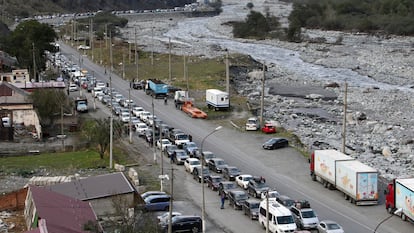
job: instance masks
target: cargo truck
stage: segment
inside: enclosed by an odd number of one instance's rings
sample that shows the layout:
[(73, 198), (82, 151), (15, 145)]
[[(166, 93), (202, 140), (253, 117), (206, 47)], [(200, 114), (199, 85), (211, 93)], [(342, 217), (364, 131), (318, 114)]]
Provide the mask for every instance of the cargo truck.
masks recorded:
[(180, 110), (185, 101), (193, 101), (193, 99), (188, 98), (188, 91), (178, 90), (179, 91), (175, 91), (174, 95), (174, 99), (175, 107)]
[(154, 79), (148, 79), (145, 86), (145, 91), (147, 95), (150, 95), (154, 97), (155, 98), (163, 97), (167, 97), (168, 93), (168, 85), (160, 80)]
[[(386, 200), (385, 204), (386, 208), (389, 213), (396, 213), (400, 212), (399, 214), (404, 221), (409, 220), (413, 222), (414, 220), (414, 178), (400, 178), (398, 179), (394, 179), (392, 183), (388, 184), (387, 189), (385, 193), (386, 195)], [(401, 211), (395, 211), (399, 209)]]
[(206, 103), (208, 108), (214, 108), (215, 111), (223, 109), (225, 110), (229, 109), (230, 106), (229, 95), (227, 92), (225, 92), (215, 89), (207, 89), (206, 92)]
[(345, 199), (357, 205), (373, 205), (378, 204), (378, 171), (358, 161), (353, 158), (335, 150), (315, 150), (310, 159), (310, 171), (312, 179), (320, 182), (327, 188), (332, 189), (336, 189), (344, 193)]

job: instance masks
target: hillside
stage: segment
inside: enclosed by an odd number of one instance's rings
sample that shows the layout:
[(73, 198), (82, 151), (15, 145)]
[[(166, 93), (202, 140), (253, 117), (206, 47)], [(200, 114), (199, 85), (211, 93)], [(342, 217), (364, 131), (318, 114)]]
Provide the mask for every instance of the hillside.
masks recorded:
[(195, 0), (41, 0), (43, 1), (35, 0), (9, 0), (5, 1), (0, 1), (0, 12), (3, 21), (13, 21), (16, 17), (23, 18), (41, 14), (65, 13), (78, 12), (84, 12), (102, 10), (115, 10), (146, 9), (169, 8), (177, 6), (182, 6), (189, 3), (195, 2)]

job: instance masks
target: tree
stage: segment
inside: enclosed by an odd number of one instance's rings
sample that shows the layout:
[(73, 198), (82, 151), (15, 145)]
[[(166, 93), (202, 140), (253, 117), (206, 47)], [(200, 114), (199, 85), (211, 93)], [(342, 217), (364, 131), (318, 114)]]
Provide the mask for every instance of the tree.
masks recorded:
[(13, 32), (8, 36), (6, 38), (2, 49), (13, 56), (16, 56), (20, 66), (23, 67), (27, 67), (33, 71), (33, 50), (36, 63), (36, 70), (44, 70), (46, 62), (45, 50), (49, 51), (54, 52), (56, 48), (51, 44), (57, 39), (57, 35), (53, 29), (49, 25), (40, 23), (35, 20), (28, 20), (30, 21), (25, 21), (19, 24)]
[(33, 105), (37, 111), (38, 115), (39, 115), (40, 121), (43, 126), (53, 126), (56, 118), (60, 117), (61, 107), (68, 108), (70, 107), (67, 100), (67, 95), (62, 90), (52, 89), (38, 89), (31, 94), (31, 98), (33, 102)]
[[(107, 152), (110, 141), (110, 119), (106, 118), (102, 118), (104, 119), (99, 119), (87, 120), (83, 125), (82, 129), (82, 133), (89, 141), (98, 144), (100, 157), (103, 160), (106, 150)], [(118, 121), (113, 121), (113, 129), (114, 135), (119, 137), (113, 137), (118, 139), (121, 134), (122, 124)]]
[(250, 2), (246, 4), (246, 6), (250, 11), (254, 6), (255, 5), (251, 2)]

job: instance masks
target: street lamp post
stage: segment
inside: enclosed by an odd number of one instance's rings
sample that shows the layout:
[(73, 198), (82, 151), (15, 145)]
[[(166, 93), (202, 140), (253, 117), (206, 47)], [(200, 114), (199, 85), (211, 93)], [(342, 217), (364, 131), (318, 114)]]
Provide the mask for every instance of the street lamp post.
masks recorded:
[(222, 128), (222, 126), (219, 126), (216, 128), (208, 134), (202, 139), (200, 150), (201, 150), (201, 176), (202, 182), (201, 180), (202, 192), (202, 233), (205, 233), (205, 201), (204, 182), (204, 176), (203, 172), (204, 166), (204, 161), (203, 146), (204, 142), (208, 137)]
[(391, 218), (391, 216), (392, 218), (394, 214), (396, 215), (401, 213), (402, 212), (402, 208), (400, 208), (398, 209), (391, 213), (392, 214), (384, 219), (379, 223), (378, 224), (374, 230), (374, 233), (376, 233), (378, 228), (385, 222)]

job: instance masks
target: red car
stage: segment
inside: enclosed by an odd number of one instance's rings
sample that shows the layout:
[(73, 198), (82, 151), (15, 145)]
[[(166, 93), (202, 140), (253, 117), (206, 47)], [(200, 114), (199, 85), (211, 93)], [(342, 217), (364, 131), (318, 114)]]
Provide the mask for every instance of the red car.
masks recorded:
[(270, 133), (276, 133), (276, 127), (271, 124), (265, 124), (262, 128), (262, 132), (265, 133), (269, 134)]

